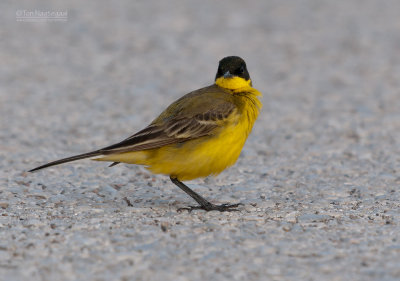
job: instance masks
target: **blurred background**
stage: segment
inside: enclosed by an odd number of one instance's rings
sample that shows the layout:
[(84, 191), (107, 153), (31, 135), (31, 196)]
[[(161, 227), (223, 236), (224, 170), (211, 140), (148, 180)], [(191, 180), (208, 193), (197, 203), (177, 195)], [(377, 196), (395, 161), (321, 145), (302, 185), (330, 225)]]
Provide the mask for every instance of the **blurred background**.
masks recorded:
[[(83, 3), (79, 1), (2, 1), (1, 48), (0, 56), (3, 66), (1, 70), (1, 135), (2, 143), (10, 149), (22, 141), (20, 131), (24, 131), (30, 147), (38, 147), (44, 141), (36, 135), (52, 130), (65, 135), (76, 129), (75, 135), (90, 147), (94, 137), (104, 140), (106, 136), (112, 142), (150, 122), (166, 105), (187, 92), (212, 83), (219, 60), (228, 55), (239, 55), (246, 60), (255, 87), (264, 93), (264, 110), (260, 118), (268, 130), (289, 129), (292, 122), (299, 126), (322, 126), (349, 131), (360, 130), (357, 118), (397, 111), (397, 96), (392, 93), (398, 89), (399, 66), (400, 24), (397, 11), (397, 1), (303, 1), (203, 1), (168, 1), (159, 3), (144, 1), (92, 1)], [(67, 11), (67, 20), (58, 22), (51, 19), (41, 22), (17, 21), (16, 14), (37, 11)], [(263, 128), (260, 123), (255, 129), (262, 132)], [(23, 123), (12, 123), (24, 119)]]
[[(156, 276), (169, 280), (204, 279), (256, 280), (265, 275), (272, 280), (304, 279), (309, 280), (399, 280), (399, 240), (400, 98), (400, 1), (363, 0), (323, 1), (318, 0), (268, 1), (4, 1), (0, 3), (0, 203), (3, 211), (0, 250), (0, 269), (9, 280), (27, 277), (62, 279), (83, 279), (93, 276), (110, 279), (135, 275), (144, 280)], [(25, 171), (45, 162), (108, 145), (121, 140), (150, 123), (165, 107), (185, 93), (213, 83), (219, 60), (228, 55), (238, 55), (245, 59), (255, 88), (263, 93), (263, 110), (237, 164), (219, 177), (194, 182), (204, 196), (215, 202), (238, 201), (245, 203), (247, 212), (228, 215), (223, 224), (219, 214), (177, 214), (176, 209), (188, 204), (189, 200), (169, 183), (167, 177), (150, 175), (146, 170), (135, 166), (119, 166), (109, 170), (99, 163), (80, 162), (29, 176)], [(177, 219), (182, 223), (175, 234), (181, 242), (160, 235), (159, 220), (174, 226)], [(56, 251), (52, 242), (57, 231), (63, 238)], [(124, 205), (124, 196), (135, 202), (134, 207)]]

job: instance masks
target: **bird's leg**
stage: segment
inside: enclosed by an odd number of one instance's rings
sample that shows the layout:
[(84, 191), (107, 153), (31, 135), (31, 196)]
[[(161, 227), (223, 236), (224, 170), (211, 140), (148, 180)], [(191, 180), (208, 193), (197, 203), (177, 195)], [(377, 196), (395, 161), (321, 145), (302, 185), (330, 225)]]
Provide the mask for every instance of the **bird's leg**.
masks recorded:
[(211, 203), (201, 196), (195, 192), (183, 183), (176, 178), (171, 176), (170, 178), (172, 182), (190, 196), (197, 202), (200, 206), (185, 208), (181, 208), (178, 210), (185, 210), (185, 209), (190, 211), (196, 209), (202, 209), (208, 211), (217, 210), (222, 212), (225, 211), (239, 211), (235, 208), (242, 204), (229, 204), (215, 205)]

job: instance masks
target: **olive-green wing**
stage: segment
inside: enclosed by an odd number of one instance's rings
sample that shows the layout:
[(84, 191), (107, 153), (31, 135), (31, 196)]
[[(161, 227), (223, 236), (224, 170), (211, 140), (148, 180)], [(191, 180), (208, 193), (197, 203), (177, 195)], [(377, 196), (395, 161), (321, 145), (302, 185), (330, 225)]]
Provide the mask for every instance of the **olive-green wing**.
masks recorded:
[(119, 143), (104, 148), (99, 151), (105, 155), (119, 153), (130, 152), (158, 148), (166, 145), (183, 142), (205, 136), (211, 135), (216, 132), (218, 127), (220, 127), (229, 116), (233, 112), (235, 108), (233, 104), (232, 103), (229, 107), (224, 105), (223, 110), (215, 110), (207, 112), (203, 114), (198, 114), (191, 118), (174, 118), (160, 125), (152, 124), (129, 138)]
[(212, 135), (217, 132), (219, 127), (223, 125), (236, 108), (235, 104), (231, 100), (228, 93), (222, 92), (218, 92), (218, 89), (212, 91), (208, 87), (187, 95), (172, 104), (155, 120), (147, 127), (121, 142), (104, 148), (100, 150), (104, 155), (119, 153), (130, 152), (158, 148), (166, 145), (183, 142), (205, 136)]

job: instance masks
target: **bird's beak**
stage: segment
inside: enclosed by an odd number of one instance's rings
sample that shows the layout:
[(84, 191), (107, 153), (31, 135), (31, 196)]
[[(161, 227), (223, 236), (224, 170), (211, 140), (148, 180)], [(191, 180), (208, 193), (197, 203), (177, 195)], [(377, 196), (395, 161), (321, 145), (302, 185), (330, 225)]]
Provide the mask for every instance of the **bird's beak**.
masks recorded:
[(226, 71), (223, 76), (225, 77), (223, 78), (232, 78), (233, 77), (232, 73), (231, 75), (229, 71)]

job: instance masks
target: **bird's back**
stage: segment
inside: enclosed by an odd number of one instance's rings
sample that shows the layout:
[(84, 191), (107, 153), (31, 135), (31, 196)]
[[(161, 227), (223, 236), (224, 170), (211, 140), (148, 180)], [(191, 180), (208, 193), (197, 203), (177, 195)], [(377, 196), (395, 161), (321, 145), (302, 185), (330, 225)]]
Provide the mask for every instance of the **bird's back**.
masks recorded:
[(205, 87), (189, 93), (183, 96), (174, 102), (163, 111), (151, 124), (159, 124), (170, 120), (176, 118), (192, 118), (199, 114), (204, 114), (208, 112), (212, 112), (218, 109), (220, 111), (222, 107), (227, 107), (235, 104), (234, 97), (230, 94), (229, 90), (221, 88), (214, 84), (207, 87)]

